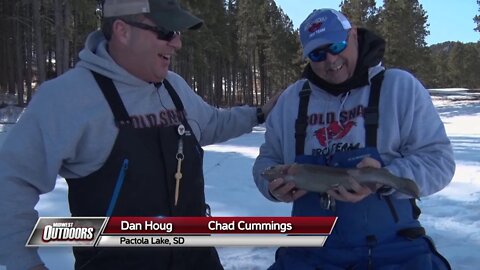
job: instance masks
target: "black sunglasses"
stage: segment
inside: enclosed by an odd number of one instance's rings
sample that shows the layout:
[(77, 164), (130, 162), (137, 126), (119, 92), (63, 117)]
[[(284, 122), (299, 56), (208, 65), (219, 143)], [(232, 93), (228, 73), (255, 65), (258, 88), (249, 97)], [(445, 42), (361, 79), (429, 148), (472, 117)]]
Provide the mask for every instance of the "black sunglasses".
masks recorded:
[(135, 27), (146, 30), (151, 31), (157, 34), (157, 38), (160, 40), (169, 41), (173, 40), (176, 36), (180, 35), (180, 31), (169, 31), (163, 28), (158, 26), (154, 26), (138, 22), (128, 21), (124, 21), (125, 23), (134, 27)]

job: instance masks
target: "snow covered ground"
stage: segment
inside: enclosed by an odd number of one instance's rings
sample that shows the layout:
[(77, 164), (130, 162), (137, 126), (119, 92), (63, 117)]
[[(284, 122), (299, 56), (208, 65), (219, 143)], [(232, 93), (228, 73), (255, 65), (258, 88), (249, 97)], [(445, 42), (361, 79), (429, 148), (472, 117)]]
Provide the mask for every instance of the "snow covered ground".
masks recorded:
[[(422, 199), (419, 204), (422, 209), (421, 221), (435, 241), (440, 252), (451, 262), (453, 269), (460, 270), (478, 269), (480, 261), (480, 197), (480, 101), (470, 97), (466, 98), (458, 95), (449, 95), (442, 97), (434, 97), (434, 101), (443, 120), (454, 148), (457, 168), (453, 181), (449, 186), (437, 194)], [(221, 144), (205, 147), (205, 156), (204, 169), (206, 181), (206, 197), (214, 216), (289, 216), (291, 205), (283, 203), (272, 203), (262, 197), (255, 186), (251, 174), (251, 168), (258, 153), (258, 148), (263, 141), (264, 128), (258, 126), (253, 132)], [(230, 248), (218, 248), (225, 269), (265, 269), (273, 262), (275, 248)], [(56, 189), (51, 193), (42, 196), (37, 208), (41, 216), (69, 216), (67, 201), (67, 189), (65, 181), (59, 178)], [(69, 248), (50, 248), (40, 248), (40, 253), (49, 268), (55, 270), (64, 270), (73, 269), (73, 257)]]

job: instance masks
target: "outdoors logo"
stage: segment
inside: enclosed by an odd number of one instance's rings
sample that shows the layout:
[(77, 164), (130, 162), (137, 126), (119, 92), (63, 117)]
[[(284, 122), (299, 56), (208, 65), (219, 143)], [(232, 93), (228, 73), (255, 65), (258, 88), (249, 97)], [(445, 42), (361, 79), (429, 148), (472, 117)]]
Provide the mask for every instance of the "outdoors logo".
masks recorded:
[(40, 217), (31, 234), (27, 242), (26, 246), (89, 246), (93, 245), (106, 221), (106, 217), (63, 217), (59, 218), (47, 217)]
[(335, 121), (330, 123), (327, 127), (324, 127), (319, 129), (314, 132), (314, 136), (316, 137), (319, 142), (321, 146), (327, 146), (327, 142), (333, 139), (333, 140), (337, 140), (342, 138), (345, 137), (356, 124), (354, 121), (349, 121), (342, 125), (337, 121)]

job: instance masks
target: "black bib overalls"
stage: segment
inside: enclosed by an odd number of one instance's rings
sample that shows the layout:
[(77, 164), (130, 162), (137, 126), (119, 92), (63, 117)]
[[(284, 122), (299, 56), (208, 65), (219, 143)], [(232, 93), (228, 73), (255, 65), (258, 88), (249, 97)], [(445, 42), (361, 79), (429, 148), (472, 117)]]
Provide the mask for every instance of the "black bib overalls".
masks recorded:
[[(67, 179), (69, 190), (69, 203), (72, 216), (205, 216), (207, 207), (204, 194), (203, 163), (203, 150), (199, 144), (185, 118), (183, 104), (172, 86), (165, 79), (164, 83), (177, 109), (177, 125), (165, 127), (133, 128), (130, 118), (111, 79), (95, 73), (93, 73), (114, 115), (119, 132), (109, 157), (100, 169), (81, 179)], [(224, 269), (221, 265), (215, 248), (74, 248), (75, 261), (75, 269)], [(174, 175), (177, 169), (177, 154), (180, 138), (183, 142), (183, 150), (182, 175), (177, 206), (175, 204), (175, 180)], [(179, 136), (178, 127), (181, 123), (185, 126), (185, 134)]]

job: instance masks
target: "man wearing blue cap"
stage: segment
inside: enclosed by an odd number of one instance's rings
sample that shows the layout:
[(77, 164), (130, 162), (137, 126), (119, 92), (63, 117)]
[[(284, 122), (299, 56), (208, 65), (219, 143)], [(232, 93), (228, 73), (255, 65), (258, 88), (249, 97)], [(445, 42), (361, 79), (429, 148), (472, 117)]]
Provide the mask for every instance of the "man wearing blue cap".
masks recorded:
[[(264, 121), (262, 113), (269, 113), (274, 99), (260, 109), (245, 106), (224, 110), (216, 109), (203, 101), (179, 75), (168, 70), (172, 58), (182, 46), (180, 31), (199, 28), (204, 22), (180, 7), (176, 0), (106, 0), (104, 1), (102, 31), (94, 31), (88, 37), (75, 67), (59, 77), (42, 84), (16, 126), (10, 131), (0, 151), (0, 265), (6, 265), (8, 269), (46, 269), (37, 253), (37, 248), (24, 247), (39, 214), (34, 209), (40, 195), (54, 189), (58, 173), (67, 180), (69, 205), (72, 216), (204, 216), (210, 213), (205, 201), (203, 170), (203, 145), (224, 141), (251, 131), (254, 126)], [(180, 269), (223, 269), (214, 247), (192, 248), (98, 248), (74, 248), (75, 269)]]
[(437, 251), (418, 220), (420, 213), (414, 199), (400, 193), (390, 187), (360, 185), (352, 178), (351, 189), (335, 186), (324, 195), (297, 189), (292, 182), (287, 182), (280, 178), (269, 182), (260, 175), (264, 170), (273, 165), (284, 164), (286, 171), (293, 162), (345, 168), (364, 167), (384, 168), (394, 175), (414, 180), (419, 187), (422, 196), (428, 196), (444, 188), (452, 179), (455, 168), (452, 148), (443, 124), (431, 100), (428, 92), (414, 76), (405, 71), (391, 68), (387, 70), (381, 65), (385, 47), (385, 41), (368, 30), (352, 26), (346, 17), (338, 11), (330, 9), (319, 9), (312, 12), (300, 26), (300, 37), (303, 48), (303, 56), (309, 60), (303, 74), (304, 78), (290, 85), (281, 96), (266, 122), (265, 141), (255, 162), (253, 172), (257, 186), (264, 196), (272, 201), (293, 202), (292, 216), (338, 216), (338, 221), (323, 247), (315, 248), (279, 248), (276, 254), (276, 260), (270, 269), (449, 269), (449, 264)]

